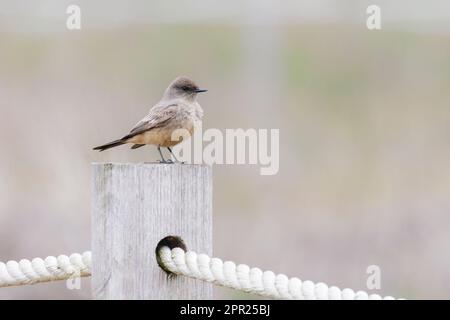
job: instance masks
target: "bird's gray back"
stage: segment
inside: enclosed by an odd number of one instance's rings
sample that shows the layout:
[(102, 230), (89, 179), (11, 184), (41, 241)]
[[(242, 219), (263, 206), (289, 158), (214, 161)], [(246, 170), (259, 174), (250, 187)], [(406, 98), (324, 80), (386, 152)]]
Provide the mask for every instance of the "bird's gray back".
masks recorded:
[(203, 111), (199, 104), (196, 101), (192, 102), (188, 102), (182, 99), (176, 99), (172, 100), (162, 100), (150, 109), (148, 114), (131, 129), (129, 136), (136, 135), (155, 128), (166, 127), (175, 129), (179, 127), (183, 127), (186, 122), (191, 122), (200, 121), (203, 115)]

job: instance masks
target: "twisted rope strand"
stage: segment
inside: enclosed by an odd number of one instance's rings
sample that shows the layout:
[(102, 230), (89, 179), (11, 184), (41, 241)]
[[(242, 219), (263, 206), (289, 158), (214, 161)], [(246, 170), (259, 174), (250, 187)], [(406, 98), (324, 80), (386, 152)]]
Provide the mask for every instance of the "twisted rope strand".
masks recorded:
[(82, 254), (75, 253), (69, 256), (61, 255), (57, 257), (51, 256), (44, 259), (38, 258), (31, 260), (23, 259), (18, 262), (10, 260), (6, 264), (0, 261), (0, 287), (24, 285), (59, 280), (63, 280), (75, 277), (85, 277), (91, 275), (91, 252), (87, 251)]
[(377, 294), (369, 294), (363, 291), (359, 291), (355, 292), (351, 289), (347, 288), (342, 290), (334, 286), (330, 287), (321, 282), (316, 284), (311, 281), (302, 281), (296, 277), (290, 278), (283, 274), (276, 275), (271, 271), (263, 271), (258, 268), (251, 268), (244, 264), (237, 265), (231, 261), (222, 262), (222, 260), (217, 258), (211, 258), (205, 254), (198, 254), (192, 251), (185, 251), (180, 248), (175, 248), (171, 249), (166, 246), (160, 248), (159, 256), (166, 269), (175, 274), (213, 283), (217, 285), (275, 299), (292, 299), (325, 300), (395, 300), (390, 296), (382, 297)]
[[(244, 264), (237, 265), (231, 261), (223, 261), (218, 258), (211, 258), (205, 254), (198, 254), (192, 251), (185, 251), (179, 247), (171, 249), (166, 246), (162, 246), (158, 253), (161, 261), (165, 269), (177, 275), (181, 275), (256, 295), (277, 299), (336, 300), (395, 300), (390, 296), (382, 297), (377, 294), (369, 294), (363, 291), (356, 292), (348, 288), (342, 290), (334, 286), (328, 287), (324, 282), (314, 283), (310, 281), (303, 281), (295, 277), (289, 278), (283, 274), (275, 274), (271, 271), (263, 271), (258, 268), (251, 268)], [(61, 255), (57, 257), (51, 256), (44, 259), (36, 258), (31, 261), (24, 259), (17, 261), (0, 262), (0, 287), (25, 285), (51, 281), (69, 279), (75, 277), (86, 277), (91, 275), (92, 265), (91, 251), (87, 251), (82, 254), (75, 253), (69, 256)]]

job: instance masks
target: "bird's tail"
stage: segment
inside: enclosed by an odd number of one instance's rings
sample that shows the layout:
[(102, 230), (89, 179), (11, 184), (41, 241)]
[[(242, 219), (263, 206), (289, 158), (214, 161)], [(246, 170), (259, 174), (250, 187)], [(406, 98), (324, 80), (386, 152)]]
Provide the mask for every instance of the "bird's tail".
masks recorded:
[(118, 146), (126, 143), (123, 139), (119, 139), (103, 145), (93, 148), (93, 150), (97, 150), (102, 151)]

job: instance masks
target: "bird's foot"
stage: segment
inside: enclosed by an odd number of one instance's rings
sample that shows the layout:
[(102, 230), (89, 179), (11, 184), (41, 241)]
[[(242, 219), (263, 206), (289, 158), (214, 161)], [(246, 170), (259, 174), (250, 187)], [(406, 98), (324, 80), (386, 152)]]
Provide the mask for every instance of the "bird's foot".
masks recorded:
[(172, 163), (177, 164), (184, 164), (187, 162), (183, 161), (180, 161), (176, 159), (174, 160), (170, 159), (169, 161)]
[(174, 164), (174, 162), (170, 159), (166, 160), (158, 160), (159, 163), (164, 164)]

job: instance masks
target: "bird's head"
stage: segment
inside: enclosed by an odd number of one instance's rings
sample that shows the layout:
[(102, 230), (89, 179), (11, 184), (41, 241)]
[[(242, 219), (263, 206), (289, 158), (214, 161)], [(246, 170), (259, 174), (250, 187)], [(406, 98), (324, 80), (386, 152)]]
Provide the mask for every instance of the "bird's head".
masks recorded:
[(184, 98), (190, 100), (195, 100), (197, 94), (202, 92), (206, 92), (208, 90), (199, 88), (193, 81), (186, 77), (180, 76), (175, 79), (169, 86), (166, 90), (164, 96), (169, 99)]

